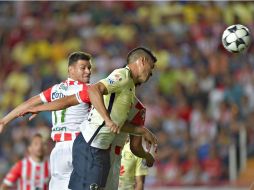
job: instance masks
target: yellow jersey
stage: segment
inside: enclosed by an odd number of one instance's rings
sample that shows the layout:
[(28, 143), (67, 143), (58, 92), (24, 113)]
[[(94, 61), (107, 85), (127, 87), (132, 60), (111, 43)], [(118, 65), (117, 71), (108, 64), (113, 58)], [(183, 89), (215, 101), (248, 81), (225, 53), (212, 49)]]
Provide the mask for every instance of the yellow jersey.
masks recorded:
[(136, 156), (131, 152), (130, 147), (130, 143), (126, 143), (122, 151), (121, 167), (120, 172), (119, 182), (119, 186), (118, 190), (134, 190), (135, 184), (135, 177), (138, 176), (144, 176), (148, 174), (148, 168), (145, 164), (145, 160)]
[[(110, 97), (112, 93), (115, 93), (115, 96), (110, 116), (113, 122), (114, 122), (120, 127), (122, 127), (128, 117), (129, 113), (134, 101), (135, 95), (135, 85), (131, 75), (130, 69), (127, 67), (124, 68), (116, 69), (106, 78), (99, 81), (107, 88), (108, 94), (103, 96), (106, 108), (108, 108)], [(92, 107), (87, 119), (81, 126), (81, 131), (86, 141), (88, 143), (96, 131), (103, 122), (103, 118), (101, 116), (97, 111), (97, 110)], [(104, 125), (100, 130), (91, 143), (91, 146), (102, 149), (108, 149), (110, 146), (115, 136), (115, 134), (110, 131), (110, 128)]]

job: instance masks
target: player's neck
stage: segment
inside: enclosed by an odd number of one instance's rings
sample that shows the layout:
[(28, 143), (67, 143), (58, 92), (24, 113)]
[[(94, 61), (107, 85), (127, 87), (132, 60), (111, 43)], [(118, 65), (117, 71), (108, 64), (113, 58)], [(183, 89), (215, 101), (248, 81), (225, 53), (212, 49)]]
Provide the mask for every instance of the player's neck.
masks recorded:
[(78, 80), (74, 77), (70, 76), (68, 76), (68, 80), (71, 80), (76, 81)]
[(130, 75), (136, 85), (137, 79), (137, 77), (136, 68), (134, 64), (129, 64), (128, 67), (129, 67)]
[(38, 163), (43, 161), (43, 155), (42, 157), (34, 156), (31, 155), (30, 158), (31, 160)]

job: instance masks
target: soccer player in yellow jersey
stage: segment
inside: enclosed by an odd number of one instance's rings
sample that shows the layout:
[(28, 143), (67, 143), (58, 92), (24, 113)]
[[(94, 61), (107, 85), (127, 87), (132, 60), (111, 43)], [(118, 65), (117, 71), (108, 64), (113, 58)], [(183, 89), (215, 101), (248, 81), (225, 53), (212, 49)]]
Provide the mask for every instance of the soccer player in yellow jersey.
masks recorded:
[(69, 184), (69, 189), (78, 190), (82, 189), (86, 190), (97, 189), (104, 189), (110, 168), (110, 146), (114, 138), (126, 121), (135, 97), (135, 85), (146, 82), (152, 74), (157, 59), (150, 50), (142, 47), (138, 47), (129, 52), (127, 59), (127, 66), (123, 68), (114, 70), (108, 77), (89, 87), (88, 90), (90, 100), (93, 106), (89, 114), (88, 119), (85, 123), (80, 135), (75, 139), (73, 146), (73, 170)]
[(119, 181), (119, 185), (118, 190), (143, 190), (144, 188), (145, 177), (148, 173), (148, 168), (145, 163), (145, 160), (134, 155), (131, 151), (130, 146), (130, 142), (126, 143), (122, 151), (121, 167)]

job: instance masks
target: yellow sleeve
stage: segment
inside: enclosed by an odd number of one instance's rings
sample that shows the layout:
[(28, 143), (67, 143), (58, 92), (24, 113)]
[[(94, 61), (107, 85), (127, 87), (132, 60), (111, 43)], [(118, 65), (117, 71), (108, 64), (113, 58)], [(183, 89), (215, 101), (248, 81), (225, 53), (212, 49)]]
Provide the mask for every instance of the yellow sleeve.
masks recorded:
[(125, 84), (129, 82), (130, 78), (129, 78), (125, 68), (120, 68), (122, 69), (117, 69), (112, 72), (112, 73), (106, 78), (99, 81), (104, 84), (104, 85), (107, 89), (109, 94), (112, 93), (121, 91), (125, 86), (126, 88)]
[(145, 159), (144, 159), (137, 157), (136, 158), (137, 160), (136, 161), (135, 176), (141, 176), (145, 175), (144, 176), (148, 174), (148, 168), (145, 164)]

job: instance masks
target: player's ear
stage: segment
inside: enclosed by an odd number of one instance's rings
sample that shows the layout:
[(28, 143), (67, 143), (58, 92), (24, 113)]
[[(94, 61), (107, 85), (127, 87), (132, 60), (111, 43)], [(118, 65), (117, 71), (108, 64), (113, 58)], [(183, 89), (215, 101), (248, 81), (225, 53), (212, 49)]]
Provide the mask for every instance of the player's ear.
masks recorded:
[(145, 62), (145, 58), (143, 57), (139, 57), (141, 58), (138, 58), (137, 62), (139, 66), (144, 66)]
[(145, 57), (141, 57), (142, 65), (144, 65), (146, 60), (146, 58)]
[(68, 68), (68, 73), (72, 73), (74, 69), (72, 65), (71, 64)]
[(29, 145), (27, 149), (29, 155), (31, 152), (31, 146)]

